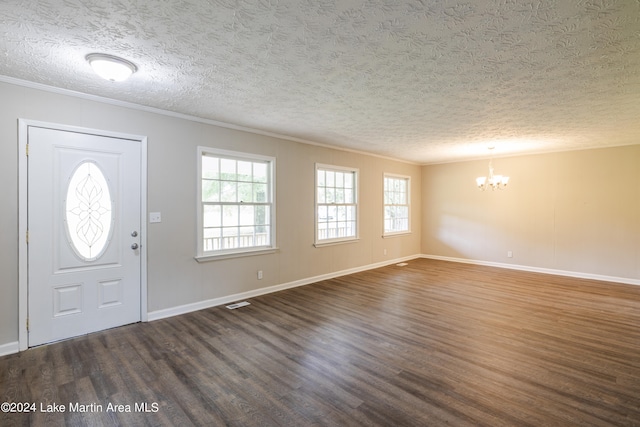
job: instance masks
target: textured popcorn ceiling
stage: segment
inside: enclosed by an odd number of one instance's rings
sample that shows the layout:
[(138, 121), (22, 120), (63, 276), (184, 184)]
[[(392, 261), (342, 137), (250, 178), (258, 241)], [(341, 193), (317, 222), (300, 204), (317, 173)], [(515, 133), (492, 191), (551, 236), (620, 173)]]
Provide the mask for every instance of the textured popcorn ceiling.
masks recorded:
[[(339, 146), (422, 163), (452, 161), (488, 155), (487, 147), (495, 144), (498, 155), (640, 143), (640, 0), (461, 0), (455, 1), (413, 0), (2, 0), (0, 7), (0, 75), (163, 109), (314, 142)], [(136, 63), (140, 71), (125, 83), (111, 83), (97, 78), (83, 58), (91, 52), (115, 53)]]

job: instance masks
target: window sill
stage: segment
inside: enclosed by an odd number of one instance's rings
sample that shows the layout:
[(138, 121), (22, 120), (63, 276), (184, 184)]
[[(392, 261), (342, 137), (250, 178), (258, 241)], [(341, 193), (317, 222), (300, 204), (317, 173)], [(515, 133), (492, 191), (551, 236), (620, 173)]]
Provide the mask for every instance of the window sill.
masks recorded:
[(382, 238), (389, 238), (405, 236), (412, 234), (412, 232), (410, 231), (404, 231), (406, 232), (387, 233), (382, 235)]
[(253, 256), (261, 255), (270, 254), (274, 253), (278, 251), (278, 247), (271, 247), (269, 248), (264, 248), (248, 250), (238, 251), (231, 251), (218, 254), (214, 254), (202, 255), (194, 257), (197, 262), (200, 263), (219, 260), (234, 258)]
[(339, 240), (335, 240), (324, 242), (318, 242), (314, 243), (314, 247), (318, 248), (321, 247), (337, 245), (343, 244), (354, 243), (358, 242), (361, 239), (357, 238), (353, 238), (351, 239)]

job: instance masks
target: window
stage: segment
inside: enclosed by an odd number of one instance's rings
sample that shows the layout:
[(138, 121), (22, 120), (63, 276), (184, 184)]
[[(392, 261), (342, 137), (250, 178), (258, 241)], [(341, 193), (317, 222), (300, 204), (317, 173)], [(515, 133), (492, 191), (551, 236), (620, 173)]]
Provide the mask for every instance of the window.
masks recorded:
[(113, 204), (107, 181), (100, 167), (92, 161), (84, 161), (77, 167), (69, 180), (65, 204), (65, 222), (68, 239), (77, 256), (84, 261), (95, 261), (104, 253), (111, 239), (114, 219), (112, 214)]
[(334, 243), (358, 239), (358, 226), (357, 181), (358, 169), (316, 164), (316, 236), (315, 241), (316, 245), (327, 243)]
[(410, 232), (410, 220), (409, 216), (410, 210), (410, 177), (386, 174), (384, 176), (384, 235), (387, 235)]
[(198, 226), (199, 232), (198, 257), (202, 258), (275, 249), (275, 238), (274, 172), (275, 162), (274, 158), (199, 147), (199, 192), (200, 196)]

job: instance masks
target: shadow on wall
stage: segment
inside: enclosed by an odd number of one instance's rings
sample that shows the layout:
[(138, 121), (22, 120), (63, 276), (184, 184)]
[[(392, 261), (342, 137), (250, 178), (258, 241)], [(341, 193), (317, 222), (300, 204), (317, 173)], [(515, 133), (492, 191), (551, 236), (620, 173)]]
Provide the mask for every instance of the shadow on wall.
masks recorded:
[(515, 194), (511, 189), (491, 191), (481, 191), (477, 186), (475, 180), (477, 175), (482, 173), (486, 164), (477, 161), (477, 165), (459, 164), (439, 165), (428, 167), (423, 177), (423, 212), (425, 212), (423, 226), (423, 254), (476, 260), (509, 262), (505, 257), (507, 249), (513, 238), (510, 224), (514, 223), (513, 216), (518, 214), (513, 209)]
[[(442, 252), (446, 248), (446, 256), (470, 259), (490, 259), (495, 246), (495, 241), (507, 241), (504, 230), (489, 226), (485, 223), (479, 222), (470, 218), (466, 218), (459, 215), (446, 213), (439, 215), (439, 224), (437, 228), (437, 233), (435, 237), (438, 241), (438, 252)], [(481, 254), (481, 258), (477, 257)]]

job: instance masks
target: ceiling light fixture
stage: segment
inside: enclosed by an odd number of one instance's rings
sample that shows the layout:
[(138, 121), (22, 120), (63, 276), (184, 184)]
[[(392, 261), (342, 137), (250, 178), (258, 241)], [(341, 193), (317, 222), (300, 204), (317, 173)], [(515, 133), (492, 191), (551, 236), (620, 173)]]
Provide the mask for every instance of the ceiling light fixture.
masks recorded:
[[(485, 176), (476, 178), (476, 183), (479, 189), (483, 191), (488, 190), (486, 189), (491, 188), (491, 190), (502, 189), (506, 188), (509, 181), (509, 177), (501, 175), (494, 175), (494, 171), (492, 162), (493, 158), (491, 158), (489, 164), (489, 176), (487, 177)], [(489, 147), (491, 153), (494, 147)]]
[(111, 81), (116, 82), (124, 81), (137, 71), (137, 66), (129, 61), (112, 55), (97, 53), (93, 53), (86, 56), (86, 59), (93, 69), (99, 76)]

